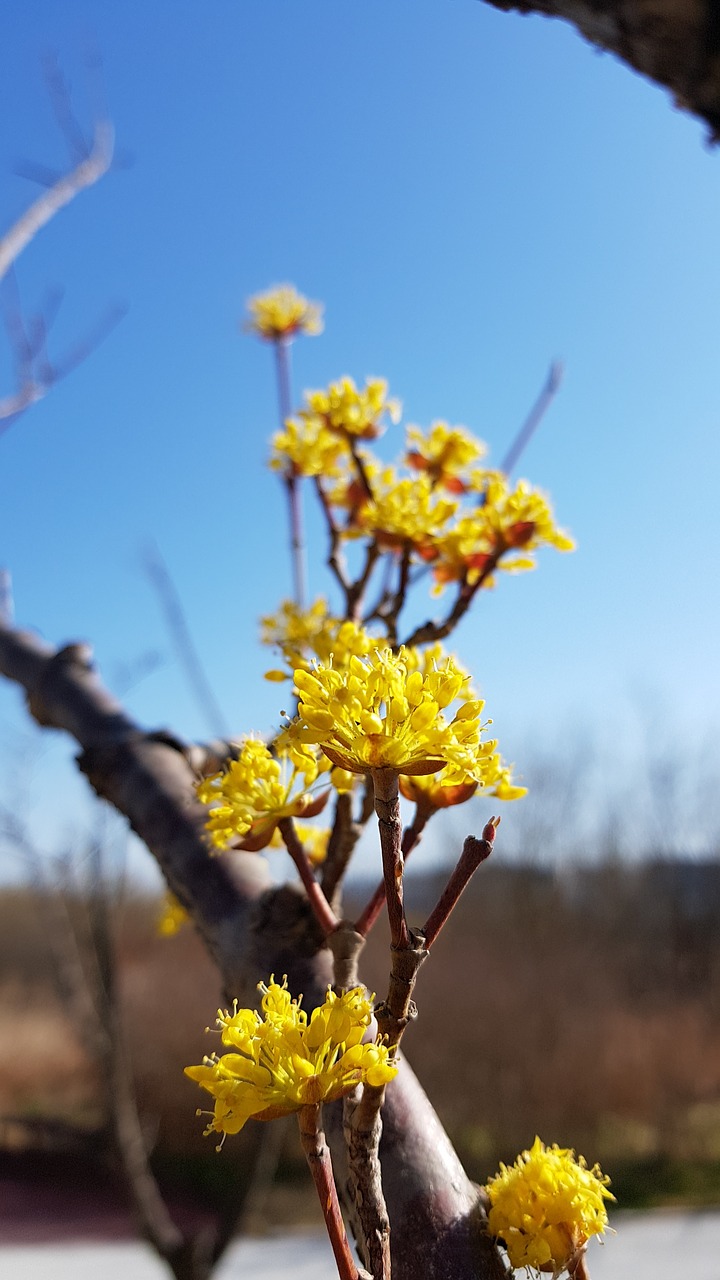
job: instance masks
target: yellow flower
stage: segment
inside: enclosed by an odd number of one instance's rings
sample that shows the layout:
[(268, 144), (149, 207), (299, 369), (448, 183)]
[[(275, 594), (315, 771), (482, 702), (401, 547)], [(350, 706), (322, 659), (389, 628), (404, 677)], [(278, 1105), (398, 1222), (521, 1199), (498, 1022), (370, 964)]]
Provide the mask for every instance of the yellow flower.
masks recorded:
[(295, 822), (295, 831), (311, 864), (318, 867), (325, 861), (330, 833), (329, 828), (319, 828), (311, 824)]
[(524, 1151), (511, 1168), (501, 1164), (501, 1172), (488, 1183), (487, 1190), (491, 1207), (488, 1221), (490, 1233), (502, 1240), (513, 1268), (525, 1267), (556, 1276), (575, 1261), (591, 1236), (603, 1233), (608, 1222), (605, 1201), (615, 1198), (607, 1189), (608, 1180), (597, 1166), (589, 1170), (583, 1157), (576, 1158), (574, 1151), (553, 1146), (547, 1149), (537, 1136), (531, 1149)]
[(535, 568), (532, 552), (545, 543), (565, 552), (575, 548), (571, 537), (555, 525), (552, 509), (546, 497), (522, 480), (511, 491), (507, 478), (494, 473), (486, 473), (475, 481), (480, 491), (481, 504), (470, 514), (462, 516), (453, 527), (434, 541), (434, 574), (440, 586), (452, 580), (462, 580), (473, 584), (489, 569), (496, 567), (506, 571), (515, 572)]
[[(295, 671), (295, 690), (299, 698), (298, 717), (288, 727), (283, 740), (288, 744), (317, 744), (335, 765), (354, 773), (367, 773), (384, 767), (408, 775), (436, 773), (445, 766), (449, 785), (476, 779), (481, 782), (496, 745), (494, 741), (481, 742), (483, 702), (465, 695), (468, 678), (452, 657), (447, 657), (425, 673), (419, 669), (417, 655), (402, 648), (396, 654), (388, 647), (380, 647), (365, 658), (352, 657), (342, 670), (331, 661), (328, 665), (317, 664), (311, 672), (301, 669)], [(447, 721), (443, 713), (457, 699), (461, 703), (452, 720)]]
[(160, 913), (157, 920), (156, 927), (158, 935), (162, 937), (170, 937), (176, 934), (190, 918), (188, 913), (172, 892), (167, 891), (163, 899)]
[(261, 643), (270, 646), (277, 646), (289, 668), (289, 672), (275, 671), (266, 673), (266, 678), (277, 680), (285, 679), (301, 666), (309, 670), (314, 659), (327, 664), (332, 656), (336, 669), (346, 665), (352, 655), (362, 657), (377, 647), (379, 641), (359, 623), (336, 618), (330, 614), (327, 602), (324, 598), (318, 598), (306, 609), (301, 609), (293, 601), (283, 601), (277, 613), (261, 618)]
[[(448, 784), (445, 769), (437, 774), (401, 778), (399, 784), (400, 793), (407, 799), (414, 802), (420, 811), (430, 814), (438, 810), (464, 803), (477, 793), (480, 783), (476, 781), (457, 784)], [(486, 758), (482, 784), (482, 794), (506, 801), (522, 798), (527, 794), (527, 789), (512, 782), (512, 768), (503, 764), (500, 753), (496, 752)]]
[(269, 844), (280, 821), (285, 817), (316, 816), (324, 807), (328, 798), (329, 788), (314, 796), (310, 790), (318, 775), (329, 764), (312, 751), (294, 749), (292, 761), (288, 760), (287, 753), (280, 753), (280, 760), (276, 759), (262, 742), (250, 739), (244, 743), (237, 758), (229, 761), (225, 770), (202, 780), (196, 787), (199, 800), (210, 807), (206, 828), (213, 845), (220, 849), (231, 847), (252, 851), (263, 849)]
[(360, 1083), (382, 1086), (396, 1076), (397, 1068), (391, 1063), (386, 1045), (363, 1042), (374, 1012), (363, 988), (358, 987), (338, 997), (329, 988), (325, 1002), (308, 1017), (297, 1000), (271, 978), (268, 985), (261, 984), (263, 1016), (251, 1010), (217, 1011), (222, 1041), (231, 1052), (205, 1059), (204, 1065), (185, 1068), (185, 1073), (215, 1098), (214, 1113), (205, 1133), (237, 1133), (251, 1117), (265, 1121), (296, 1111), (306, 1105), (332, 1101), (353, 1090)]
[(290, 469), (296, 476), (315, 476), (330, 477), (336, 480), (343, 478), (347, 474), (350, 455), (346, 440), (326, 426), (323, 419), (311, 414), (302, 415), (298, 418), (286, 418), (283, 431), (275, 434), (272, 441), (273, 449), (270, 461), (271, 469), (286, 472)]
[(326, 389), (304, 393), (308, 409), (301, 411), (302, 416), (314, 416), (322, 420), (326, 427), (347, 437), (375, 438), (384, 430), (380, 420), (386, 413), (393, 424), (399, 420), (401, 409), (399, 400), (387, 398), (387, 382), (383, 379), (366, 379), (365, 389), (358, 389), (353, 379), (346, 376)]
[(290, 339), (299, 333), (316, 335), (322, 332), (322, 306), (309, 301), (290, 284), (275, 286), (265, 293), (253, 296), (248, 301), (249, 318), (245, 327), (264, 339), (274, 341)]
[[(362, 503), (355, 514), (356, 529), (361, 532), (373, 534), (381, 547), (400, 550), (408, 546), (424, 549), (442, 536), (445, 527), (457, 511), (457, 502), (434, 494), (432, 480), (426, 474), (417, 477), (398, 479), (393, 468), (389, 467), (373, 480), (373, 498)], [(355, 529), (349, 531), (353, 536)]]
[(426, 433), (416, 426), (408, 426), (407, 431), (407, 462), (413, 469), (421, 471), (428, 475), (433, 484), (439, 484), (452, 492), (464, 493), (469, 485), (462, 473), (472, 464), (486, 454), (486, 446), (469, 433), (463, 426), (450, 427), (445, 421), (434, 421)]

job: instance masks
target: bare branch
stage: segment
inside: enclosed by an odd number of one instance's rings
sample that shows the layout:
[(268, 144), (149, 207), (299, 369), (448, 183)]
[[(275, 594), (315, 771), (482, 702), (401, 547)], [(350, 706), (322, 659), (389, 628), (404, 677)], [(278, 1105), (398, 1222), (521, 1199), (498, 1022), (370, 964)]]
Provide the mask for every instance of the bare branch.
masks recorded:
[(171, 638), (188, 683), (211, 734), (228, 739), (229, 734), (222, 711), (213, 691), (193, 639), (179, 593), (157, 543), (153, 541), (147, 545), (143, 558), (144, 569), (160, 603)]
[(56, 183), (40, 195), (0, 239), (0, 281), (4, 278), (10, 268), (39, 231), (64, 207), (72, 201), (79, 192), (95, 184), (108, 170), (112, 160), (114, 141), (113, 127), (108, 120), (96, 122), (90, 151), (72, 170), (60, 177)]

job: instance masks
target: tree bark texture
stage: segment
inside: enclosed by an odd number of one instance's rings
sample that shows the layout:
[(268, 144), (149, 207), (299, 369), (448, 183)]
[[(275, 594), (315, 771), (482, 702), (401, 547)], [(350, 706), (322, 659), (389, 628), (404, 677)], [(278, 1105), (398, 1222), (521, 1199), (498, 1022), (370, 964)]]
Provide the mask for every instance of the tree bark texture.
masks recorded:
[[(0, 673), (24, 688), (30, 713), (41, 726), (70, 732), (82, 749), (77, 762), (97, 793), (123, 814), (157, 860), (170, 888), (189, 911), (222, 976), (228, 1000), (253, 1003), (257, 981), (286, 972), (291, 990), (303, 993), (307, 1009), (322, 1001), (332, 977), (332, 959), (304, 896), (291, 886), (272, 887), (264, 858), (243, 852), (211, 857), (203, 837), (204, 812), (194, 794), (196, 748), (183, 744), (166, 731), (144, 732), (104, 687), (94, 670), (89, 646), (74, 643), (56, 651), (32, 633), (17, 631), (0, 623)], [(382, 1162), (384, 1187), (392, 1228), (393, 1278), (399, 1280), (499, 1280), (505, 1274), (497, 1251), (483, 1232), (484, 1210), (427, 1098), (406, 1062), (388, 1089), (383, 1114)], [(342, 1103), (326, 1108), (326, 1125), (340, 1189), (348, 1185), (342, 1135)], [(353, 1224), (352, 1206), (346, 1206)]]
[(704, 120), (709, 127), (711, 142), (720, 141), (720, 5), (717, 0), (484, 0), (495, 8), (523, 13), (539, 13), (568, 20), (593, 44), (616, 55), (641, 74), (669, 89), (677, 105)]

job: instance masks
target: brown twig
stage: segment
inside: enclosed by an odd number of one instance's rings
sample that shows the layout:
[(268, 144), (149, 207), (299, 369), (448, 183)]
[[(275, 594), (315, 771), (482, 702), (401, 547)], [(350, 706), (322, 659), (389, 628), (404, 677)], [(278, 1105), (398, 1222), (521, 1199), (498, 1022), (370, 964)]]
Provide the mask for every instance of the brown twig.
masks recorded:
[(335, 1260), (341, 1280), (360, 1280), (360, 1273), (353, 1259), (339, 1207), (330, 1154), (320, 1122), (320, 1107), (316, 1105), (306, 1105), (298, 1113), (298, 1119), (301, 1141), (318, 1195)]
[[(376, 922), (385, 901), (385, 883), (384, 878), (379, 884), (355, 923), (355, 928), (363, 937), (367, 937)], [(433, 811), (429, 810), (422, 810), (417, 805), (411, 825), (402, 833), (401, 850), (405, 863), (420, 839), (422, 832)]]
[(365, 593), (375, 566), (380, 555), (380, 550), (376, 542), (372, 540), (367, 544), (365, 562), (362, 570), (356, 581), (350, 584), (347, 593), (347, 616), (355, 620), (361, 611)]
[(354, 822), (352, 815), (352, 793), (338, 794), (335, 807), (335, 817), (331, 834), (328, 842), (327, 853), (321, 869), (321, 886), (326, 897), (336, 909), (340, 898), (340, 888), (348, 865), (362, 831), (363, 822)]
[(145, 549), (143, 559), (144, 570), (155, 592), (165, 618), (166, 625), (189, 686), (195, 697), (197, 706), (204, 718), (210, 733), (221, 738), (229, 738), (229, 731), (220, 706), (214, 694), (193, 639), (180, 596), (167, 565), (156, 542), (150, 541)]
[(375, 1280), (391, 1280), (390, 1223), (382, 1188), (382, 1174), (379, 1153), (382, 1125), (380, 1109), (363, 1107), (363, 1091), (358, 1089), (343, 1100), (343, 1130), (346, 1144), (349, 1175), (349, 1189), (356, 1208), (360, 1229), (358, 1245), (363, 1261)]
[(394, 770), (386, 768), (373, 769), (374, 804), (377, 816), (381, 847), (385, 890), (392, 947), (405, 947), (408, 943), (408, 933), (404, 910), (402, 881), (404, 864), (401, 839), (402, 833), (400, 815), (398, 776)]
[(500, 818), (491, 818), (484, 828), (481, 840), (471, 835), (466, 838), (461, 855), (439, 900), (429, 917), (422, 931), (428, 950), (432, 946), (474, 873), (480, 865), (492, 852), (495, 835)]
[(286, 817), (279, 822), (279, 830), (291, 858), (297, 869), (315, 918), (326, 936), (330, 934), (338, 927), (339, 921), (316, 878), (303, 846), (297, 835), (292, 818)]
[(475, 596), (495, 570), (499, 561), (507, 549), (503, 544), (493, 553), (476, 582), (470, 585), (465, 577), (460, 583), (457, 596), (451, 609), (445, 620), (439, 623), (431, 620), (417, 627), (403, 643), (407, 647), (430, 644), (443, 639), (453, 630), (468, 610)]
[(347, 574), (347, 568), (341, 548), (341, 532), (335, 521), (330, 504), (322, 486), (319, 477), (315, 477), (315, 487), (319, 502), (325, 518), (329, 540), (329, 549), (327, 561), (327, 566), (333, 574), (344, 595), (347, 609), (348, 592), (351, 584)]

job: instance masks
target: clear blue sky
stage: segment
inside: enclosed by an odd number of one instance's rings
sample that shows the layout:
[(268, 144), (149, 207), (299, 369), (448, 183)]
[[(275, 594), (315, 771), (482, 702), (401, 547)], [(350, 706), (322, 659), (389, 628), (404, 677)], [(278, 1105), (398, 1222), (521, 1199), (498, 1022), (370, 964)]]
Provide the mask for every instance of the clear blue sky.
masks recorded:
[[(524, 458), (520, 472), (552, 494), (558, 518), (578, 539), (574, 557), (545, 551), (535, 574), (503, 579), (461, 628), (454, 647), (477, 675), (505, 753), (518, 762), (569, 734), (597, 735), (622, 769), (632, 771), (638, 719), (666, 736), (681, 765), (700, 743), (715, 742), (720, 711), (717, 534), (720, 167), (699, 122), (676, 111), (666, 95), (556, 21), (500, 14), (477, 0), (369, 0), (353, 5), (324, 0), (153, 1), (112, 6), (12, 0), (0, 55), (0, 220), (8, 225), (36, 190), (13, 170), (21, 159), (59, 166), (65, 161), (42, 83), (41, 55), (54, 48), (76, 91), (79, 115), (90, 121), (82, 56), (90, 39), (101, 52), (121, 164), (45, 229), (18, 264), (18, 281), (28, 311), (54, 283), (67, 290), (54, 341), (60, 353), (113, 301), (127, 303), (127, 316), (99, 350), (1, 439), (0, 561), (13, 570), (18, 623), (37, 627), (53, 643), (89, 637), (111, 685), (151, 651), (164, 663), (128, 692), (129, 706), (143, 723), (201, 737), (206, 731), (172, 654), (159, 609), (141, 569), (142, 545), (156, 538), (173, 573), (206, 668), (235, 733), (267, 728), (277, 719), (283, 691), (260, 680), (268, 660), (256, 644), (257, 617), (289, 592), (282, 494), (263, 465), (276, 414), (270, 350), (237, 331), (247, 295), (286, 279), (326, 304), (326, 333), (294, 349), (296, 391), (348, 374), (386, 376), (412, 422), (462, 422), (488, 441), (498, 462), (557, 356), (567, 364), (563, 390)], [(24, 721), (16, 693), (0, 688), (0, 747), (11, 779)], [(0, 391), (10, 388), (5, 350), (0, 353)], [(66, 820), (65, 782), (57, 811)]]

